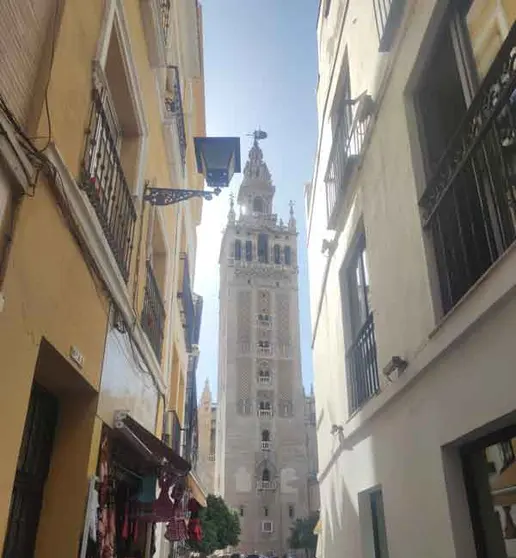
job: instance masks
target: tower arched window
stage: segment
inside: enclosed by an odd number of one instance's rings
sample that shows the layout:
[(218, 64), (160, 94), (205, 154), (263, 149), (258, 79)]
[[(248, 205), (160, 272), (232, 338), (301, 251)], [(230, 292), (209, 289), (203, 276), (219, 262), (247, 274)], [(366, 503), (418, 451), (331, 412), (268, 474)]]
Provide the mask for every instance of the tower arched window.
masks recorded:
[(259, 382), (262, 383), (269, 383), (270, 379), (270, 371), (268, 366), (267, 363), (261, 363), (259, 369)]
[(262, 197), (258, 196), (254, 198), (253, 203), (253, 210), (254, 212), (263, 213), (264, 211), (264, 201)]
[(284, 256), (285, 264), (287, 265), (291, 265), (291, 250), (290, 246), (285, 246), (284, 251)]
[(279, 245), (275, 243), (274, 248), (274, 263), (276, 264), (280, 264), (281, 262), (281, 250)]
[(235, 239), (234, 254), (234, 258), (237, 260), (241, 260), (241, 255), (242, 249), (241, 240), (237, 239), (236, 241)]
[(262, 432), (262, 441), (267, 442), (271, 441), (270, 440), (270, 434), (269, 430), (265, 429)]
[(266, 468), (265, 468), (262, 473), (262, 481), (265, 482), (270, 482), (270, 473), (268, 469)]
[(247, 240), (245, 244), (245, 251), (246, 261), (252, 261), (252, 251), (253, 253), (252, 246), (252, 242), (251, 240)]
[(268, 263), (268, 235), (261, 233), (258, 237), (258, 261), (264, 263)]

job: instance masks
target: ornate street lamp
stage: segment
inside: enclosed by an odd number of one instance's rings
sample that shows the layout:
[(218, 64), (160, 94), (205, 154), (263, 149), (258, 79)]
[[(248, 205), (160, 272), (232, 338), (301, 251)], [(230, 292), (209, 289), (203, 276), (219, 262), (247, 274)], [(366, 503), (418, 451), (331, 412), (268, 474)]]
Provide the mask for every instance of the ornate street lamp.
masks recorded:
[(174, 204), (195, 197), (200, 197), (209, 200), (220, 193), (222, 188), (228, 187), (233, 174), (241, 172), (240, 147), (240, 139), (236, 137), (195, 137), (194, 141), (197, 170), (204, 175), (208, 186), (213, 189), (212, 191), (162, 188), (146, 186), (143, 199), (153, 205), (160, 206)]

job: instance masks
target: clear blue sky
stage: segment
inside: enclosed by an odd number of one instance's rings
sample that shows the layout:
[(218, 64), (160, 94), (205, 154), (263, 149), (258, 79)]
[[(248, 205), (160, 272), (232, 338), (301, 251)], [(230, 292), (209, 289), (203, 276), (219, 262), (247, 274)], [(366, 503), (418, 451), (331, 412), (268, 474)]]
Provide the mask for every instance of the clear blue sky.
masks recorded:
[[(317, 137), (317, 125), (315, 95), (317, 78), (316, 29), (318, 0), (202, 0), (204, 27), (204, 54), (206, 94), (207, 136), (237, 136), (241, 137), (242, 167), (246, 162), (251, 139), (245, 135), (260, 127), (270, 135), (261, 145), (276, 188), (275, 212), (286, 220), (288, 216), (288, 201), (294, 200), (299, 236), (301, 339), (304, 386), (308, 389), (312, 380), (312, 366), (310, 346), (310, 327), (303, 190), (305, 182), (311, 180)], [(229, 204), (227, 190), (216, 200), (205, 202), (199, 234), (195, 291), (204, 297), (204, 305), (200, 344), (201, 353), (197, 375), (199, 394), (207, 377), (215, 396), (217, 383), (218, 349), (218, 295), (219, 283), (218, 254), (222, 229), (226, 221)], [(230, 188), (236, 193), (242, 176), (235, 175)]]

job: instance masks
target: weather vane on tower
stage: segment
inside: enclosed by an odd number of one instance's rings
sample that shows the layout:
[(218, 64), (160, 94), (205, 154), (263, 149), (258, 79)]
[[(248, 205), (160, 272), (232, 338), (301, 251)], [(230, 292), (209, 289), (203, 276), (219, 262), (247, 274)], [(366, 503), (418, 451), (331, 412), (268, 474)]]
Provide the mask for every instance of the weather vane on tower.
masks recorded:
[(252, 133), (251, 134), (247, 134), (247, 136), (253, 137), (256, 144), (257, 143), (259, 139), (260, 140), (266, 139), (268, 136), (267, 132), (263, 131), (259, 128)]

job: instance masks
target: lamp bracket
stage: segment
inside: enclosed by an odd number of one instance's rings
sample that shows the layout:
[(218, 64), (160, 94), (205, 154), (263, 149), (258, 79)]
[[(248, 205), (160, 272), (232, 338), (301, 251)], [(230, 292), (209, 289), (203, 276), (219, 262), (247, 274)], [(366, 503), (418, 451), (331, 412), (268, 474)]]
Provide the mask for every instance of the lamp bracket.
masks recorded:
[(148, 202), (154, 206), (164, 206), (173, 204), (196, 197), (200, 197), (210, 201), (213, 197), (213, 195), (218, 195), (222, 191), (218, 188), (214, 189), (212, 192), (200, 190), (176, 189), (157, 188), (147, 186), (144, 191), (143, 200)]

